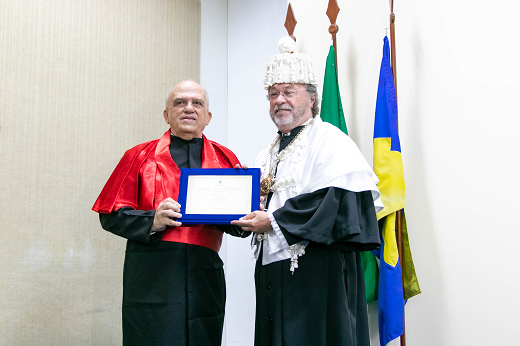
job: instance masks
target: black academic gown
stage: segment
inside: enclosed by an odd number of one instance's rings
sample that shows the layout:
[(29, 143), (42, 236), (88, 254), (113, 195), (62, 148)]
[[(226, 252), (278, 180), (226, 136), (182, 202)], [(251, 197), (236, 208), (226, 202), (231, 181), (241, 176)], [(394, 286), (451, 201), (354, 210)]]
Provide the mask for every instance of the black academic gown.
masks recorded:
[[(128, 239), (127, 243), (123, 277), (123, 345), (186, 346), (190, 345), (203, 346), (221, 346), (226, 291), (223, 269), (223, 263), (216, 252), (203, 246), (166, 241), (162, 241), (160, 232), (150, 235), (150, 230), (155, 214), (154, 210), (148, 211), (134, 210), (128, 207), (123, 207), (109, 214), (99, 214), (103, 229)], [(178, 168), (200, 168), (202, 161), (202, 139), (187, 141), (171, 136), (170, 153)], [(251, 234), (231, 225), (223, 225), (218, 228), (234, 236), (245, 237)]]
[[(293, 274), (290, 270), (290, 259), (262, 265), (262, 255), (258, 258), (255, 271), (256, 303), (255, 346), (370, 346), (364, 283), (363, 268), (358, 251), (373, 249), (379, 246), (379, 238), (375, 211), (371, 191), (356, 192), (330, 187), (289, 199), (282, 208), (272, 213), (290, 246), (304, 239), (310, 242), (305, 250), (305, 254), (298, 259), (298, 267)], [(287, 138), (281, 145), (281, 151), (291, 138)], [(298, 133), (293, 130), (291, 134)]]

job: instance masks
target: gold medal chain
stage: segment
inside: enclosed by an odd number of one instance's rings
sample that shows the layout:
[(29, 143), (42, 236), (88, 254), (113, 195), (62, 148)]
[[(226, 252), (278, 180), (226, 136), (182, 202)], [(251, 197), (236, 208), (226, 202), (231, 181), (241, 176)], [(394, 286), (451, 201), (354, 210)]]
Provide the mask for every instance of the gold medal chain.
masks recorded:
[(281, 152), (274, 154), (275, 148), (280, 148), (277, 145), (280, 141), (282, 134), (278, 135), (271, 146), (268, 159), (269, 165), (269, 172), (267, 176), (261, 181), (261, 196), (267, 196), (271, 191), (274, 184), (274, 175), (278, 164), (283, 159), (292, 151), (295, 144), (295, 141), (303, 132), (307, 126), (306, 124), (291, 141)]

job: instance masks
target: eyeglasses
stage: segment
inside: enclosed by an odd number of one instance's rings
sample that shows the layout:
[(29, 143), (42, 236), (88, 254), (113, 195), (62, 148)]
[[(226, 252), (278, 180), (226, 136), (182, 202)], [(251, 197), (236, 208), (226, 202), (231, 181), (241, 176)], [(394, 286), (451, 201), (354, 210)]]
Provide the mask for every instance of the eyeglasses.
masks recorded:
[(273, 101), (277, 99), (281, 95), (285, 100), (289, 100), (293, 98), (298, 94), (300, 93), (300, 91), (290, 90), (286, 90), (282, 92), (274, 91), (272, 92), (267, 95), (267, 99), (270, 101)]

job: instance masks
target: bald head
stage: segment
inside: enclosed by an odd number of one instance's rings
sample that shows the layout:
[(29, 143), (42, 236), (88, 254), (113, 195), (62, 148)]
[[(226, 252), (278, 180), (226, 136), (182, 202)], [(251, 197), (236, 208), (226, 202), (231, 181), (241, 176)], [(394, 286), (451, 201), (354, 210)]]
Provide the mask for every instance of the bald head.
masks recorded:
[[(186, 82), (193, 82), (200, 86), (199, 84), (194, 81), (190, 80), (186, 80), (170, 88), (166, 95), (165, 106), (167, 109), (168, 105), (168, 101), (171, 94), (174, 88), (180, 84)], [(209, 110), (209, 94), (207, 90), (201, 86), (203, 89), (206, 97), (207, 107)]]
[(209, 123), (212, 116), (208, 109), (208, 103), (207, 92), (197, 83), (189, 80), (181, 82), (170, 89), (167, 95), (166, 104), (166, 108), (163, 113), (165, 120), (170, 126), (171, 132), (176, 136), (189, 141), (193, 138), (200, 138), (204, 129)]

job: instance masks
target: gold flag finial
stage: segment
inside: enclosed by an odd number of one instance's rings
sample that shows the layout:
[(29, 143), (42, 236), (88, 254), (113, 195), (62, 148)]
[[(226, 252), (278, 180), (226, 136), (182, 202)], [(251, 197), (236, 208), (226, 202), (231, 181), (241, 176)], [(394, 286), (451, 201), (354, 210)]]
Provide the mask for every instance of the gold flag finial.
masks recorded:
[(289, 3), (287, 12), (286, 19), (284, 26), (285, 26), (288, 32), (288, 34), (295, 42), (296, 40), (296, 39), (293, 35), (295, 27), (297, 23), (297, 22), (294, 15), (291, 4)]
[(329, 27), (329, 32), (332, 36), (336, 65), (336, 72), (337, 70), (337, 52), (336, 39), (336, 35), (339, 30), (339, 26), (336, 24), (336, 20), (339, 12), (340, 10), (336, 0), (329, 0), (328, 7), (326, 13), (331, 23)]
[(326, 13), (329, 18), (331, 25), (336, 25), (336, 22), (337, 16), (340, 10), (336, 0), (329, 0), (328, 7)]

